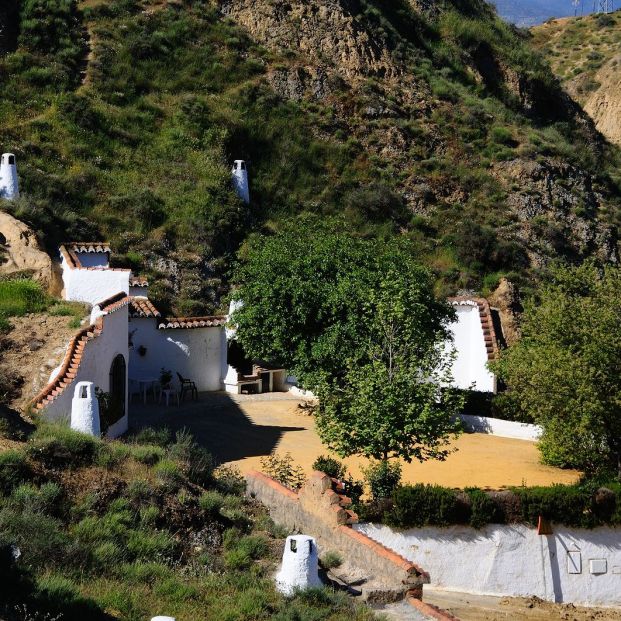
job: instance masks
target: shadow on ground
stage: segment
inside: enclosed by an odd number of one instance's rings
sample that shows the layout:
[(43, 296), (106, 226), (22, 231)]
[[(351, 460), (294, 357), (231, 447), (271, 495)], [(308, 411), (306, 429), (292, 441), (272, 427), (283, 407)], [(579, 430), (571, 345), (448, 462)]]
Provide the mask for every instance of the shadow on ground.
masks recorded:
[(175, 405), (166, 406), (149, 403), (145, 405), (136, 403), (130, 404), (129, 415), (130, 432), (146, 427), (166, 427), (173, 432), (185, 428), (191, 432), (197, 442), (208, 450), (219, 463), (235, 461), (250, 457), (269, 455), (277, 446), (285, 432), (305, 431), (304, 427), (267, 426), (254, 424), (244, 413), (237, 403), (227, 393), (201, 393), (197, 402), (186, 401), (179, 406)]

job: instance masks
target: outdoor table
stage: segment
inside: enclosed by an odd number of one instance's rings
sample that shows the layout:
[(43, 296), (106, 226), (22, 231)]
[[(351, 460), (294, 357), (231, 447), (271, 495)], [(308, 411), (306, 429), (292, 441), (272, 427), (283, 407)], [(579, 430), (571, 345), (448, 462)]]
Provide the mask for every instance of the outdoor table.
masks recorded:
[(139, 387), (139, 392), (143, 393), (143, 403), (146, 404), (147, 402), (147, 392), (149, 388), (153, 388), (153, 392), (154, 402), (156, 399), (156, 389), (159, 384), (159, 378), (152, 378), (148, 377), (142, 378), (134, 377), (130, 377), (130, 381), (137, 383)]

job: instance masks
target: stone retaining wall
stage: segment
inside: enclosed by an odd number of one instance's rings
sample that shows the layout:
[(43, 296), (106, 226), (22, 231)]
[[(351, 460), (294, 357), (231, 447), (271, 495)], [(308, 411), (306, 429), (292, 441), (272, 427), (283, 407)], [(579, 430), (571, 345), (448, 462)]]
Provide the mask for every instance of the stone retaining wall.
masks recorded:
[[(315, 537), (322, 552), (330, 550), (337, 551), (347, 562), (365, 573), (365, 580), (376, 588), (381, 584), (388, 591), (392, 591), (401, 596), (408, 595), (421, 598), (423, 584), (429, 583), (430, 577), (424, 570), (361, 532), (354, 531), (351, 525), (357, 521), (357, 516), (348, 509), (350, 503), (337, 482), (321, 472), (314, 472), (299, 492), (295, 493), (264, 474), (257, 472), (247, 474), (247, 493), (267, 506), (274, 521), (293, 531), (297, 531)], [(372, 592), (366, 591), (367, 597), (373, 598)]]

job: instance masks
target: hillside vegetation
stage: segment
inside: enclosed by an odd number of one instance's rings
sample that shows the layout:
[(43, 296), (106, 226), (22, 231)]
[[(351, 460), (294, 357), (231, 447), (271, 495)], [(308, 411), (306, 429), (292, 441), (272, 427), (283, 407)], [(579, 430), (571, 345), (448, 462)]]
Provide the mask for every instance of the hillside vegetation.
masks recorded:
[(214, 471), (212, 458), (196, 445), (185, 431), (173, 437), (164, 430), (146, 430), (125, 441), (103, 442), (61, 427), (39, 426), (27, 443), (16, 443), (13, 450), (0, 452), (0, 576), (3, 585), (0, 616), (7, 621), (36, 619), (141, 621), (163, 613), (182, 621), (239, 621), (271, 618), (282, 621), (329, 619), (333, 621), (369, 621), (374, 618), (371, 610), (332, 590), (315, 589), (286, 599), (276, 592), (271, 575), (282, 552), (284, 532), (272, 522), (262, 506), (243, 497), (244, 480), (231, 469)]
[[(579, 108), (563, 93), (545, 64), (520, 33), (503, 23), (483, 0), (445, 0), (437, 2), (354, 0), (267, 1), (257, 0), (84, 0), (22, 0), (20, 15), (0, 15), (6, 24), (0, 67), (0, 127), (4, 148), (18, 154), (23, 199), (5, 207), (38, 229), (51, 250), (60, 239), (110, 238), (119, 261), (153, 277), (153, 295), (164, 306), (184, 314), (215, 311), (226, 291), (229, 261), (251, 231), (277, 228), (284, 219), (303, 213), (342, 214), (350, 227), (364, 235), (399, 235), (409, 238), (419, 259), (437, 272), (441, 294), (467, 287), (489, 291), (503, 274), (527, 283), (550, 259), (617, 258), (616, 232), (619, 216), (618, 152), (605, 144)], [(252, 203), (246, 207), (230, 189), (230, 163), (236, 157), (250, 161)]]
[(621, 10), (611, 14), (553, 20), (532, 30), (534, 43), (545, 55), (567, 91), (585, 110), (594, 120), (598, 129), (612, 142), (621, 145)]

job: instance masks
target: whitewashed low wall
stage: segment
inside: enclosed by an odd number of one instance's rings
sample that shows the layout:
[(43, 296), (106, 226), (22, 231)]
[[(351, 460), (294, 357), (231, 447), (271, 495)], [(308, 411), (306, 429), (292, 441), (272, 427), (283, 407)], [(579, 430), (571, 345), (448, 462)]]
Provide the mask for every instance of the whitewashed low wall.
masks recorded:
[(487, 417), (468, 415), (464, 414), (460, 416), (466, 430), (475, 432), (488, 434), (502, 437), (536, 441), (541, 437), (542, 429), (540, 426), (524, 423), (509, 421)]
[(536, 530), (523, 525), (489, 525), (479, 530), (464, 526), (441, 528), (430, 527), (397, 531), (386, 526), (363, 523), (354, 525), (354, 529), (365, 534), (411, 561), (423, 566), (430, 574), (432, 587), (468, 593), (503, 596), (537, 596), (547, 601), (599, 606), (621, 606), (621, 529), (602, 527), (593, 530), (573, 529), (554, 525), (554, 535), (538, 535)]

